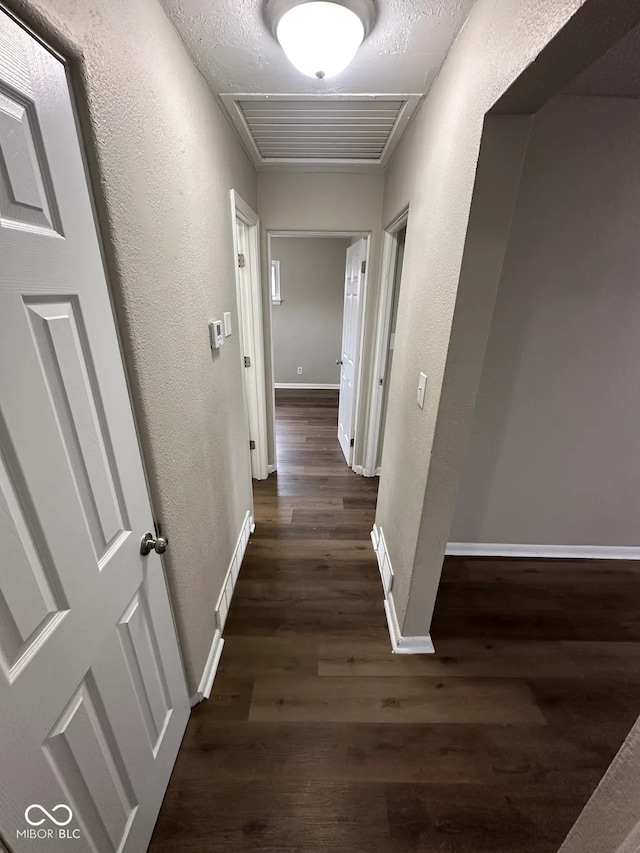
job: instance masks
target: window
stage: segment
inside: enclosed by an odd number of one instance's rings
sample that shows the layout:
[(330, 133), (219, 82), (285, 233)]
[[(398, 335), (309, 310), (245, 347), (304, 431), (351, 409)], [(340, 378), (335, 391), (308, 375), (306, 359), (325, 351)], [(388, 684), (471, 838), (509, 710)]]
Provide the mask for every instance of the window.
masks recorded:
[(271, 260), (270, 269), (270, 282), (272, 303), (277, 304), (281, 304), (280, 275), (280, 260)]

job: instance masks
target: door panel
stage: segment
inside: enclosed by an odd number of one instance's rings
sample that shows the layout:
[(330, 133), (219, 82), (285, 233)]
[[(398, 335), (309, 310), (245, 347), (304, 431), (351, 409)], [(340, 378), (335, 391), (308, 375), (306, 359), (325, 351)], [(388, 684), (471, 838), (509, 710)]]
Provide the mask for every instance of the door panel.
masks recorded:
[(41, 639), (45, 633), (50, 633), (66, 611), (67, 604), (61, 589), (56, 570), (41, 533), (33, 527), (29, 517), (34, 511), (24, 510), (30, 500), (25, 488), (19, 489), (11, 476), (4, 456), (0, 454), (0, 541), (6, 545), (3, 554), (4, 567), (2, 587), (0, 591), (0, 664), (6, 678), (13, 682), (30, 651)]
[(341, 354), (340, 390), (338, 420), (338, 439), (347, 463), (351, 467), (353, 460), (353, 442), (355, 426), (355, 400), (357, 391), (359, 348), (359, 337), (361, 318), (364, 277), (363, 266), (366, 260), (367, 250), (367, 240), (363, 238), (347, 249), (343, 319), (343, 330)]
[(171, 706), (162, 665), (158, 655), (150, 617), (144, 597), (144, 592), (141, 588), (124, 614), (118, 625), (124, 657), (133, 682), (137, 700), (144, 720), (150, 745), (155, 753), (171, 710)]
[[(189, 705), (161, 561), (155, 553), (141, 557), (138, 543), (153, 522), (64, 65), (0, 10), (0, 727), (0, 829), (16, 853), (41, 849), (139, 852), (146, 848), (189, 714)], [(35, 827), (79, 833), (72, 841), (33, 840), (26, 833)], [(30, 824), (24, 812), (32, 805), (35, 824)]]
[(80, 805), (84, 821), (90, 825), (90, 836), (98, 849), (115, 850), (123, 837), (137, 803), (119, 748), (113, 734), (93, 678), (90, 673), (81, 684), (44, 743), (43, 748), (50, 764), (61, 781), (61, 786), (66, 795), (66, 800)]

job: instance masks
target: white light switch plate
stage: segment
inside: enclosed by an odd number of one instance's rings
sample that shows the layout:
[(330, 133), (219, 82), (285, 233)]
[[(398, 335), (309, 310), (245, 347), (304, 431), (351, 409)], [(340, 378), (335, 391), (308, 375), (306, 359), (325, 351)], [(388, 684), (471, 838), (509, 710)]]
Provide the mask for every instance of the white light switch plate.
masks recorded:
[(232, 332), (232, 323), (231, 312), (224, 312), (223, 317), (224, 329), (224, 333), (225, 337), (231, 336)]
[(427, 382), (427, 375), (421, 372), (419, 375), (419, 381), (417, 395), (417, 403), (420, 408), (424, 408), (424, 403), (425, 393)]

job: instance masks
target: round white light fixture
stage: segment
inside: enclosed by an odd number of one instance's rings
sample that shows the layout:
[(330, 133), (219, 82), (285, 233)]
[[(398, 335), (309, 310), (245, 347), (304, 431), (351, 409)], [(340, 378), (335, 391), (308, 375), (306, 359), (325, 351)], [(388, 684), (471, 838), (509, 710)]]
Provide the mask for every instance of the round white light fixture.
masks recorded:
[(345, 69), (354, 58), (371, 24), (371, 16), (366, 14), (370, 9), (370, 3), (334, 2), (330, 0), (312, 0), (292, 5), (286, 3), (288, 7), (275, 23), (275, 35), (289, 61), (300, 71), (310, 77), (321, 79), (335, 76)]

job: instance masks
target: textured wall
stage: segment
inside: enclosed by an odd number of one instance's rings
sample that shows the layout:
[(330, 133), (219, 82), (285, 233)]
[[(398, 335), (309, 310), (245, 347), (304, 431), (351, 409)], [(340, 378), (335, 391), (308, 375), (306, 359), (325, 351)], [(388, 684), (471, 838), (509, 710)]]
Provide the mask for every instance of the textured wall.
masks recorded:
[[(367, 302), (365, 308), (365, 337), (363, 383), (365, 402), (361, 409), (359, 422), (356, 426), (356, 464), (362, 464), (362, 441), (366, 427), (366, 404), (370, 382), (369, 364), (373, 347), (376, 302), (377, 298), (382, 206), (384, 182), (383, 175), (317, 173), (258, 173), (259, 212), (263, 234), (264, 299), (269, 300), (266, 272), (267, 254), (266, 231), (306, 231), (371, 232)], [(269, 461), (273, 463), (275, 454), (271, 400), (272, 369), (269, 357), (271, 342), (271, 333), (268, 311), (265, 315), (266, 371), (267, 397), (268, 401)]]
[[(272, 319), (274, 367), (274, 382), (281, 383), (339, 384), (340, 378), (336, 360), (340, 358), (342, 334), (346, 252), (351, 241), (347, 239), (319, 238), (273, 238), (271, 246), (271, 258), (280, 261), (282, 304), (273, 306)], [(297, 375), (297, 366), (303, 367), (303, 375)]]
[[(462, 334), (452, 343), (453, 320), (485, 111), (489, 109), (581, 5), (581, 0), (477, 0), (435, 83), (395, 155), (385, 183), (383, 225), (389, 222), (409, 203), (410, 210), (383, 457), (377, 520), (384, 531), (395, 571), (394, 596), (404, 633), (420, 635), (428, 632), (455, 501), (486, 341), (483, 328), (465, 327), (473, 336), (466, 342)], [(429, 375), (425, 406), (422, 410), (414, 404), (419, 371)], [(482, 322), (490, 322), (493, 295), (475, 296), (469, 287), (470, 299), (477, 298)], [(450, 372), (446, 405), (440, 406), (445, 369)], [(407, 613), (410, 587), (413, 591), (411, 610)]]
[[(93, 153), (97, 156), (98, 198), (113, 290), (155, 511), (164, 524), (172, 543), (165, 561), (190, 688), (194, 690), (202, 674), (214, 633), (214, 608), (243, 518), (251, 502), (248, 443), (241, 390), (240, 354), (237, 335), (229, 338), (222, 352), (213, 357), (208, 342), (207, 322), (231, 310), (237, 327), (229, 190), (235, 186), (250, 204), (257, 206), (255, 174), (206, 85), (156, 0), (36, 0), (11, 4), (47, 36), (52, 26), (69, 46), (82, 54), (80, 71), (89, 111)], [(43, 21), (33, 14), (40, 8)]]
[(636, 144), (640, 134), (640, 101), (628, 99), (558, 96), (535, 117), (496, 305), (475, 413), (473, 437), (462, 480), (450, 540), (458, 542), (527, 543), (569, 545), (638, 545), (637, 496), (640, 489), (640, 474), (633, 463), (640, 431), (640, 291), (638, 287), (640, 215), (638, 204), (640, 170)]
[(624, 743), (560, 849), (559, 853), (636, 853), (640, 848), (640, 721), (638, 719)]

